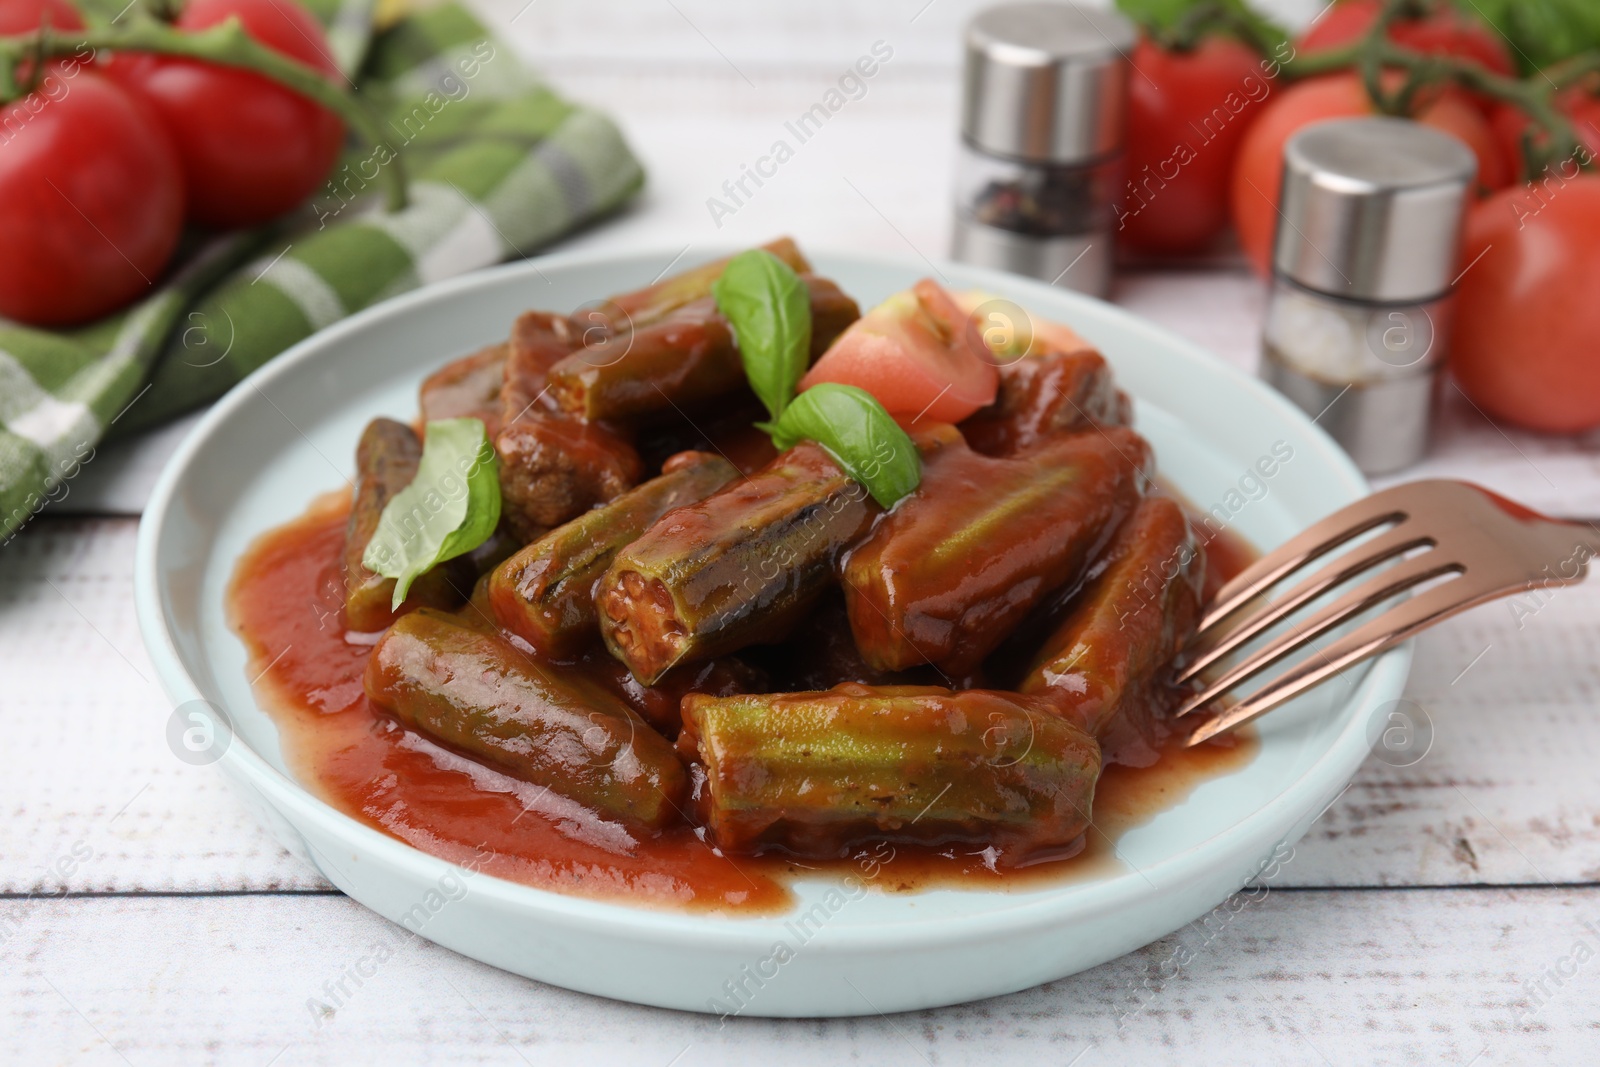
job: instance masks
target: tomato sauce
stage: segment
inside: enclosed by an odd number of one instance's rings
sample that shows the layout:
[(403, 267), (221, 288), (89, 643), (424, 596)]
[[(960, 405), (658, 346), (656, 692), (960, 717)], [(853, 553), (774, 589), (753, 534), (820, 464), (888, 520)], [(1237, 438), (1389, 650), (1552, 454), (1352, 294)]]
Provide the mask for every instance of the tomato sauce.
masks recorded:
[[(1245, 539), (1230, 529), (1223, 529), (1204, 542), (1206, 570), (1202, 590), (1201, 603), (1209, 602), (1226, 582), (1241, 572), (1257, 558), (1258, 553)], [(1190, 519), (1192, 529), (1206, 529), (1197, 521), (1195, 511), (1180, 498)]]
[[(1258, 748), (1249, 732), (1190, 749), (1172, 748), (1151, 768), (1107, 767), (1094, 797), (1095, 823), (1079, 855), (1018, 869), (996, 867), (992, 850), (930, 849), (884, 844), (847, 859), (822, 864), (775, 857), (725, 857), (686, 825), (648, 837), (466, 759), (397, 724), (368, 701), (361, 684), (372, 642), (346, 636), (342, 622), (343, 585), (340, 564), (349, 505), (346, 493), (317, 499), (305, 515), (260, 537), (240, 559), (229, 592), (229, 622), (247, 646), (257, 696), (279, 729), (284, 755), (297, 778), (332, 807), (428, 853), (522, 884), (582, 896), (693, 911), (768, 914), (783, 912), (791, 904), (790, 882), (814, 872), (856, 876), (881, 889), (914, 890), (941, 884), (969, 888), (1025, 887), (1084, 878), (1123, 868), (1113, 846), (1119, 833), (1182, 801), (1200, 782), (1246, 765)], [(1248, 556), (1242, 552), (1208, 554), (1220, 577)]]

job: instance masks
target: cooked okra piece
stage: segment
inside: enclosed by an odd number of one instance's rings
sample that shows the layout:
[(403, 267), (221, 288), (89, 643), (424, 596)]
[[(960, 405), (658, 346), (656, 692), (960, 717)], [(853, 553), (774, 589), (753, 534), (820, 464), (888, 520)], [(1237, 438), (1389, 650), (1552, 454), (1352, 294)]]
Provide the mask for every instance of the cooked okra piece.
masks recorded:
[(928, 662), (957, 677), (974, 669), (1047, 594), (1078, 579), (1098, 546), (1130, 511), (1143, 491), (1151, 459), (1150, 447), (1132, 430), (1116, 427), (1105, 432), (1054, 438), (1011, 459), (982, 456), (961, 445), (945, 446), (925, 460), (920, 488), (894, 508), (846, 558), (843, 579), (852, 632), (866, 661), (878, 669), (897, 670)]
[(426, 378), (420, 387), (419, 404), (422, 422), (459, 417), (475, 417), (484, 422), (491, 441), (499, 428), (505, 370), (511, 344), (503, 342), (450, 362)]
[[(390, 499), (411, 483), (417, 473), (423, 445), (411, 426), (381, 417), (366, 426), (357, 447), (357, 481), (346, 536), (343, 565), (345, 589), (345, 625), (355, 632), (374, 632), (388, 626), (398, 613), (391, 610), (395, 581), (370, 571), (363, 562), (364, 552)], [(423, 605), (449, 607), (461, 601), (472, 579), (456, 561), (446, 561), (413, 581), (401, 613)]]
[(845, 684), (824, 692), (716, 697), (692, 694), (683, 701), (684, 730), (679, 751), (692, 750), (707, 776), (698, 798), (710, 832), (723, 851), (749, 854), (776, 847), (809, 857), (835, 857), (864, 841), (883, 838), (939, 844), (967, 842), (998, 847), (1001, 862), (1009, 864), (1070, 850), (1089, 825), (1093, 792), (1101, 767), (1099, 747), (1092, 737), (1054, 712), (1047, 701), (999, 691)]
[(804, 441), (752, 475), (738, 479), (701, 502), (672, 510), (618, 554), (595, 590), (602, 636), (611, 652), (648, 685), (677, 663), (706, 659), (749, 645), (780, 639), (834, 582), (834, 565), (840, 551), (863, 532), (879, 510), (865, 489), (842, 471), (821, 446)]
[(859, 305), (832, 280), (810, 273), (800, 273), (800, 280), (807, 286), (812, 319), (809, 360), (813, 362), (825, 352), (845, 329), (860, 317)]
[(547, 376), (551, 367), (581, 346), (584, 330), (564, 316), (542, 311), (530, 311), (518, 316), (508, 343), (508, 354), (503, 374), (500, 425), (508, 426), (540, 410), (540, 402), (547, 393)]
[[(647, 325), (637, 326), (575, 351), (549, 369), (550, 398), (558, 409), (586, 420), (631, 420), (666, 412), (698, 409), (741, 388), (747, 381), (732, 329), (708, 296), (688, 304)], [(856, 303), (829, 280), (804, 275), (812, 299), (812, 354), (819, 353), (860, 314)]]
[(697, 407), (744, 384), (743, 369), (731, 330), (709, 297), (685, 306), (652, 323), (608, 338), (604, 344), (579, 349), (553, 366), (548, 375), (550, 401), (560, 411), (583, 420), (630, 419), (680, 407)]
[[(721, 275), (732, 257), (727, 257), (688, 270), (641, 289), (609, 298), (598, 310), (613, 329), (620, 330), (646, 326), (685, 305), (709, 296), (712, 285)], [(798, 273), (810, 272), (811, 267), (792, 239), (784, 237), (762, 246)]]
[(495, 437), (504, 519), (524, 545), (597, 504), (610, 499), (636, 484), (643, 467), (631, 443), (615, 429), (599, 424), (586, 424), (554, 410), (546, 401), (548, 369), (581, 344), (582, 332), (567, 318), (543, 312), (528, 312), (519, 317), (513, 330), (502, 392), (501, 427)]
[(737, 656), (726, 656), (682, 666), (669, 671), (653, 685), (644, 685), (624, 666), (602, 648), (583, 655), (573, 666), (618, 696), (666, 738), (677, 738), (681, 728), (681, 703), (686, 694), (695, 693), (723, 696), (771, 691), (772, 686), (766, 672)]
[(1099, 353), (1089, 348), (1067, 352), (1051, 351), (1020, 357), (999, 366), (1000, 386), (995, 402), (964, 421), (960, 428), (975, 451), (1002, 457), (1039, 443), (1053, 434), (1128, 424), (1131, 420), (1131, 402), (1116, 386), (1109, 366)]
[(375, 646), (364, 678), (367, 697), (405, 724), (447, 746), (525, 782), (541, 786), (607, 816), (658, 828), (675, 820), (687, 794), (688, 778), (671, 745), (625, 704), (595, 682), (541, 664), (499, 638), (434, 611), (421, 610), (398, 620)]
[(638, 453), (626, 439), (601, 424), (584, 423), (552, 412), (534, 412), (503, 428), (496, 439), (504, 517), (525, 544), (598, 504), (610, 500), (632, 487), (643, 473)]
[(1145, 499), (1123, 525), (1107, 554), (1108, 567), (1076, 597), (1069, 617), (1050, 635), (1020, 691), (1044, 697), (1102, 742), (1107, 761), (1147, 766), (1156, 760), (1175, 692), (1167, 684), (1173, 659), (1191, 637), (1197, 624), (1205, 566), (1204, 555), (1180, 506), (1169, 498), (1156, 496)]
[(776, 688), (783, 691), (822, 691), (847, 682), (872, 685), (902, 684), (912, 681), (920, 683), (932, 680), (873, 668), (861, 656), (851, 635), (843, 597), (837, 590), (830, 590), (782, 643), (749, 651), (750, 658), (773, 673)]
[(647, 470), (658, 470), (668, 458), (685, 451), (713, 452), (723, 456), (743, 473), (750, 473), (767, 464), (778, 454), (769, 436), (754, 425), (768, 418), (769, 414), (752, 390), (744, 388), (720, 400), (714, 410), (663, 413), (640, 431), (635, 442)]
[(621, 548), (632, 542), (667, 511), (703, 499), (739, 475), (733, 466), (718, 455), (687, 451), (669, 459), (661, 475), (552, 530), (502, 563), (491, 577), (489, 596), (500, 625), (524, 639), (540, 653), (551, 657), (569, 657), (598, 635), (594, 598), (595, 585)]

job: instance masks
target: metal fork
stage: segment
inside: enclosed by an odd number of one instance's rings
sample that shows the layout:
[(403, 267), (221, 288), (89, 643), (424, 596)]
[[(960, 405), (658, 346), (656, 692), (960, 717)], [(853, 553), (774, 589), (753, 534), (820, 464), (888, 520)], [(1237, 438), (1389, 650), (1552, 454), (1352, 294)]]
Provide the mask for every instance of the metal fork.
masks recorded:
[[(1384, 651), (1456, 613), (1506, 595), (1582, 582), (1589, 558), (1600, 552), (1600, 531), (1590, 524), (1555, 521), (1474, 484), (1449, 480), (1429, 480), (1401, 485), (1375, 494), (1330, 515), (1255, 562), (1221, 588), (1203, 612), (1196, 635), (1187, 648), (1175, 680), (1188, 684), (1214, 665), (1221, 669), (1178, 707), (1177, 717), (1208, 709), (1185, 742), (1192, 745), (1241, 725), (1359, 662)], [(1240, 684), (1344, 622), (1419, 585), (1442, 578), (1436, 585), (1393, 605), (1241, 699), (1218, 701)], [(1312, 602), (1389, 561), (1400, 561), (1359, 583), (1234, 663), (1219, 667), (1222, 660)], [(1343, 545), (1381, 528), (1385, 530), (1331, 561), (1274, 599), (1257, 601), (1265, 591)]]

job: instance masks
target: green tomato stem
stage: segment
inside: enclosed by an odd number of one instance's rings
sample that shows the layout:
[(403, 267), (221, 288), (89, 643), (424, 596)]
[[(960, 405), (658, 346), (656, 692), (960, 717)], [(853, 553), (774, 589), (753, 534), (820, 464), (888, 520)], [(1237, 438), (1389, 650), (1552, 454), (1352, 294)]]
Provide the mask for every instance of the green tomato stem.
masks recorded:
[(1282, 76), (1292, 80), (1299, 80), (1349, 69), (1355, 66), (1359, 58), (1360, 42), (1347, 45), (1321, 49), (1297, 55), (1282, 64)]
[(1553, 92), (1568, 88), (1600, 69), (1600, 51), (1589, 51), (1572, 56), (1549, 67), (1542, 73), (1541, 78), (1551, 86)]
[[(18, 62), (34, 58), (74, 55), (86, 51), (135, 52), (189, 58), (257, 73), (337, 113), (348, 126), (375, 147), (387, 144), (379, 119), (363, 101), (328, 80), (322, 73), (264, 46), (247, 34), (236, 16), (223, 23), (194, 32), (179, 31), (155, 20), (143, 19), (120, 28), (102, 27), (71, 33), (42, 31), (20, 37), (0, 38), (0, 101), (20, 96), (15, 74)], [(390, 149), (391, 160), (383, 170), (387, 207), (392, 211), (402, 210), (408, 202), (406, 176), (398, 153)]]
[(1386, 93), (1382, 81), (1383, 68), (1381, 62), (1383, 47), (1387, 40), (1390, 25), (1408, 4), (1410, 0), (1387, 0), (1381, 6), (1377, 16), (1358, 43), (1358, 69), (1368, 96), (1384, 114), (1405, 118), (1404, 106), (1414, 96), (1414, 92), (1402, 91), (1392, 95)]

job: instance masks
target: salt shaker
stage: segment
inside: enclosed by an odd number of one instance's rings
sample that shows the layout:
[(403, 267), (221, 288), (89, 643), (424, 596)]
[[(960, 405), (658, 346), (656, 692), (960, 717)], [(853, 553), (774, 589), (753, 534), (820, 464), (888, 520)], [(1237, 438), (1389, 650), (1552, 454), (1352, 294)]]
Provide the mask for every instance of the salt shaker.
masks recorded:
[(952, 254), (957, 260), (1029, 275), (1097, 296), (1108, 292), (1112, 267), (1114, 203), (1120, 179), (1127, 92), (1128, 55), (1137, 40), (1133, 23), (1115, 11), (1048, 2), (1017, 2), (990, 7), (975, 16), (966, 29), (961, 146)]
[(1446, 133), (1407, 120), (1374, 117), (1321, 122), (1301, 130), (1285, 144), (1278, 227), (1274, 247), (1272, 289), (1265, 317), (1261, 375), (1319, 422), (1367, 474), (1387, 473), (1414, 464), (1426, 453), (1441, 369), (1448, 347), (1463, 216), (1476, 171), (1475, 156), (1463, 143)]

